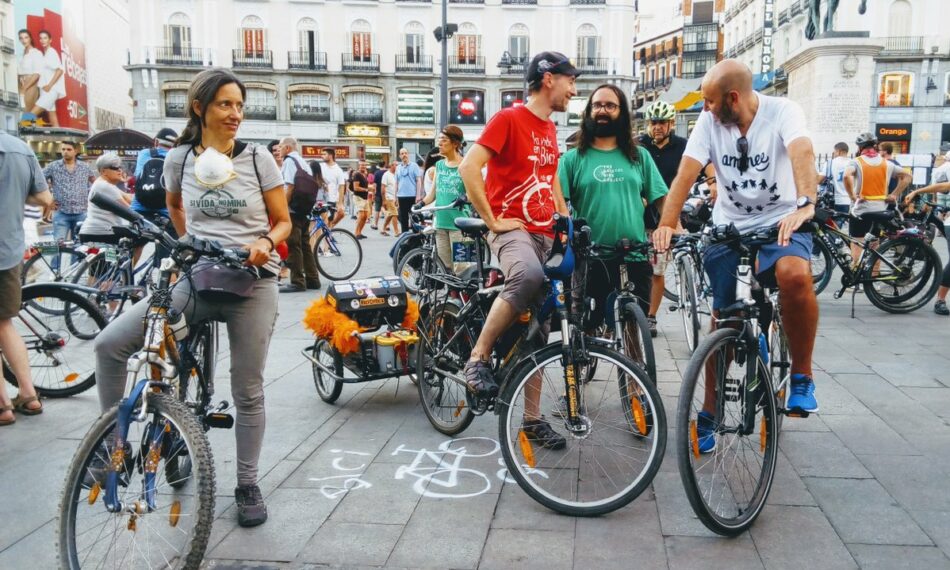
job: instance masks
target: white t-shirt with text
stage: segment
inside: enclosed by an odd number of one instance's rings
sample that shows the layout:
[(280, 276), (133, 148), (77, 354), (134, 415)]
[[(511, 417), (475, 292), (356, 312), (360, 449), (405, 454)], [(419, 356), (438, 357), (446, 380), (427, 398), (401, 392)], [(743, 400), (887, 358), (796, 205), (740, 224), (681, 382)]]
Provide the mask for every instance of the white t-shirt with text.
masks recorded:
[(797, 210), (797, 195), (791, 162), (787, 148), (791, 142), (801, 137), (810, 138), (805, 125), (804, 115), (798, 104), (786, 99), (757, 94), (759, 107), (747, 133), (749, 165), (744, 174), (739, 171), (740, 154), (736, 142), (742, 137), (736, 125), (723, 125), (708, 111), (702, 112), (689, 138), (684, 154), (703, 164), (711, 161), (715, 168), (718, 186), (718, 198), (713, 210), (713, 222), (718, 225), (733, 223), (741, 233), (776, 226), (781, 219)]

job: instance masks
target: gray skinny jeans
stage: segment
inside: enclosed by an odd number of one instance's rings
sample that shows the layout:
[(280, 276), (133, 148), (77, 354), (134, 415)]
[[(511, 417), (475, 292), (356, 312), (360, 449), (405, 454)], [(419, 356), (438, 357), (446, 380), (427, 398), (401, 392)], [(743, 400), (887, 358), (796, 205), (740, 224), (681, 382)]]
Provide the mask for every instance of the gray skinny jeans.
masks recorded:
[[(230, 369), (232, 397), (236, 408), (237, 481), (240, 486), (256, 484), (259, 460), (265, 427), (263, 376), (267, 352), (277, 314), (278, 294), (276, 277), (260, 279), (255, 285), (252, 297), (240, 301), (223, 303), (205, 301), (196, 295), (192, 297), (190, 283), (184, 279), (174, 288), (173, 305), (176, 310), (183, 311), (187, 323), (192, 324), (208, 318), (226, 323), (230, 346)], [(100, 405), (103, 412), (115, 405), (125, 395), (127, 359), (144, 345), (144, 330), (143, 319), (148, 308), (148, 301), (142, 301), (133, 306), (102, 330), (96, 340), (96, 377)]]

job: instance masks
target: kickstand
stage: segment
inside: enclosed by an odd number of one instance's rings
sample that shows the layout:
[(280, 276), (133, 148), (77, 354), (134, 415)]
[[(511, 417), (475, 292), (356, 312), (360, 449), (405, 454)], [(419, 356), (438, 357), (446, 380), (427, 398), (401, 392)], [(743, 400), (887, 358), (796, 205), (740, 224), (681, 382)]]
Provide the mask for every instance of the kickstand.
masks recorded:
[(855, 318), (855, 307), (856, 295), (858, 291), (858, 285), (854, 285), (852, 288), (851, 303), (851, 319)]

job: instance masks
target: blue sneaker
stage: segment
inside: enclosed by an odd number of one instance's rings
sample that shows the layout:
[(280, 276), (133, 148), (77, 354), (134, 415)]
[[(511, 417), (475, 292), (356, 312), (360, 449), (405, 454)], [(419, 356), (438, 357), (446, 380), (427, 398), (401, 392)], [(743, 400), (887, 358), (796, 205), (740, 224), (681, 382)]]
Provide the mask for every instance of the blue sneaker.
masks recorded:
[(701, 454), (707, 454), (715, 450), (716, 446), (715, 431), (715, 427), (716, 423), (713, 415), (705, 411), (700, 411), (697, 417), (697, 426), (698, 446)]
[(799, 411), (813, 413), (819, 411), (819, 406), (815, 397), (815, 386), (811, 377), (798, 374), (794, 374), (790, 380), (789, 391), (789, 395), (786, 407), (789, 411)]

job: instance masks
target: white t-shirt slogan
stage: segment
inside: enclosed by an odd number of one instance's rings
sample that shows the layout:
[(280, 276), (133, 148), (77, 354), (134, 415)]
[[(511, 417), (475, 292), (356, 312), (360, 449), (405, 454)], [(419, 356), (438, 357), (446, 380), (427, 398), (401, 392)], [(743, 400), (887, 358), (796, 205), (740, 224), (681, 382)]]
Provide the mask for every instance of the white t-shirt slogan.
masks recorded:
[(712, 162), (715, 168), (719, 192), (713, 211), (713, 222), (718, 225), (734, 223), (739, 231), (744, 232), (773, 227), (782, 219), (797, 210), (797, 196), (792, 167), (787, 148), (791, 142), (801, 137), (809, 138), (802, 110), (797, 104), (786, 99), (766, 96), (756, 93), (760, 105), (747, 133), (749, 165), (744, 173), (739, 172), (740, 154), (736, 142), (742, 137), (736, 125), (722, 126), (708, 110), (702, 112), (689, 138), (684, 155), (703, 163)]

